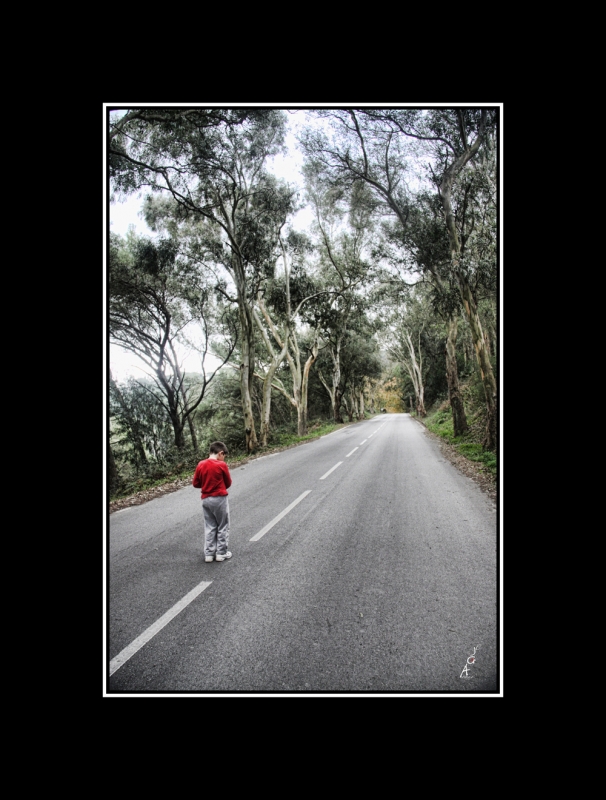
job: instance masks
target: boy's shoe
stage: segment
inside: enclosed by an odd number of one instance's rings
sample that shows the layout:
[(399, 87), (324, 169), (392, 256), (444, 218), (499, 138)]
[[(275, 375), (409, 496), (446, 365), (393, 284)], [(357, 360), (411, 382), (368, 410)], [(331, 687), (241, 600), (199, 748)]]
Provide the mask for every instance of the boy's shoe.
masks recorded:
[(214, 560), (214, 556), (205, 556), (205, 562), (212, 562)]
[(215, 560), (219, 562), (224, 560), (229, 559), (232, 557), (232, 553), (228, 550), (225, 554), (221, 555), (217, 553), (215, 557)]

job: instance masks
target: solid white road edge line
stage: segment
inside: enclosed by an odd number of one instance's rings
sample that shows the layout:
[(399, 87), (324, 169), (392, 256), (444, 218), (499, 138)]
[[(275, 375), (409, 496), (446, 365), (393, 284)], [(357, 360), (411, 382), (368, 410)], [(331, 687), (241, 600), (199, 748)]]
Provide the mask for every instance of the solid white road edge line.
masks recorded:
[(356, 447), (346, 455), (346, 458), (353, 454), (358, 448), (359, 447)]
[(303, 493), (260, 531), (251, 538), (250, 541), (257, 541), (288, 513), (302, 500), (313, 490), (307, 490)]
[(335, 465), (319, 479), (321, 480), (325, 479), (331, 473), (339, 466), (344, 462), (340, 461)]
[(110, 662), (109, 669), (109, 675), (112, 675), (128, 660), (167, 624), (202, 592), (211, 585), (212, 581), (203, 581), (179, 601), (175, 605), (123, 650)]

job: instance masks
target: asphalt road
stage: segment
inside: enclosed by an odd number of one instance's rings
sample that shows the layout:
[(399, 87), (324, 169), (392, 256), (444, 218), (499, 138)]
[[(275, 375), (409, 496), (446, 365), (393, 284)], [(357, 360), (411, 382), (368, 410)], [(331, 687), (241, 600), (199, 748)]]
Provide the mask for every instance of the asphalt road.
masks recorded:
[(252, 461), (232, 471), (230, 561), (204, 563), (201, 491), (191, 487), (109, 515), (107, 603), (107, 693), (228, 693), (498, 693), (497, 520), (495, 504), (446, 460), (421, 425), (410, 416), (393, 414), (358, 423), (305, 445)]

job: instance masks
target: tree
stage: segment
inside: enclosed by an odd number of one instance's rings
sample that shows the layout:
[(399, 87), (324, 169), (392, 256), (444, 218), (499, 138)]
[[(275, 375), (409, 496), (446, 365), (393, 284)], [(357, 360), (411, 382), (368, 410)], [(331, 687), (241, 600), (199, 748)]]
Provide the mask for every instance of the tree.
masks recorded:
[[(165, 409), (173, 427), (175, 446), (181, 451), (185, 446), (184, 427), (188, 422), (194, 450), (197, 446), (192, 418), (217, 370), (207, 375), (204, 362), (209, 342), (208, 326), (209, 306), (208, 292), (200, 282), (199, 273), (191, 263), (178, 258), (175, 243), (167, 238), (154, 242), (146, 237), (130, 236), (126, 242), (113, 233), (110, 239), (109, 264), (109, 328), (111, 340), (136, 355), (150, 368), (157, 393), (146, 384), (141, 386), (153, 394)], [(191, 323), (196, 323), (201, 339), (200, 344), (202, 377), (193, 394), (191, 382), (187, 382), (181, 366), (178, 350), (178, 343)], [(234, 346), (234, 340), (223, 363), (229, 358)]]
[(384, 334), (388, 352), (395, 361), (402, 366), (409, 378), (414, 391), (416, 412), (419, 416), (426, 417), (425, 394), (425, 387), (428, 370), (425, 360), (425, 350), (427, 352), (428, 332), (433, 320), (430, 307), (423, 287), (418, 287), (411, 292), (403, 308), (394, 311)]
[[(271, 394), (272, 387), (278, 390), (297, 411), (297, 434), (303, 437), (307, 432), (308, 404), (308, 390), (310, 371), (317, 357), (319, 348), (319, 330), (317, 325), (307, 325), (308, 336), (304, 336), (297, 328), (297, 323), (309, 318), (312, 301), (316, 301), (326, 294), (311, 277), (306, 269), (305, 258), (313, 250), (312, 243), (306, 235), (290, 230), (286, 236), (279, 238), (280, 254), (276, 264), (281, 266), (281, 271), (258, 292), (256, 304), (255, 318), (270, 357), (270, 365), (263, 380), (262, 441), (266, 445), (269, 429)], [(288, 363), (290, 374), (290, 385), (288, 390), (275, 372), (285, 359)], [(277, 351), (272, 344), (272, 338), (278, 347)]]
[(139, 380), (131, 378), (121, 385), (110, 376), (109, 398), (110, 416), (110, 447), (116, 458), (116, 470), (119, 474), (119, 483), (123, 483), (125, 466), (130, 465), (135, 475), (155, 474), (158, 468), (163, 468), (170, 461), (174, 447), (174, 438), (171, 424), (164, 408), (155, 395), (153, 381), (146, 378)]
[[(438, 109), (424, 111), (419, 109), (363, 110), (316, 112), (332, 122), (336, 132), (332, 140), (323, 132), (308, 130), (302, 140), (316, 171), (335, 188), (351, 190), (356, 184), (363, 183), (372, 190), (375, 201), (375, 212), (394, 216), (402, 231), (407, 229), (414, 204), (413, 178), (421, 182), (423, 175), (408, 175), (405, 165), (418, 156), (430, 158), (431, 182), (437, 191), (443, 214), (442, 223), (448, 235), (449, 251), (449, 269), (459, 291), (463, 308), (472, 330), (475, 349), (485, 390), (488, 421), (485, 446), (492, 449), (496, 446), (496, 383), (485, 346), (481, 324), (469, 275), (470, 262), (464, 259), (464, 245), (472, 233), (477, 214), (471, 203), (473, 193), (461, 191), (464, 176), (469, 172), (468, 165), (481, 158), (487, 166), (491, 159), (485, 155), (494, 149), (493, 134), (496, 124), (495, 109)], [(451, 325), (451, 343), (457, 332)]]
[(384, 232), (389, 243), (403, 249), (412, 257), (415, 269), (419, 270), (430, 289), (430, 293), (433, 309), (444, 321), (447, 329), (447, 338), (444, 350), (449, 400), (452, 414), (454, 435), (461, 436), (469, 429), (459, 382), (456, 353), (458, 318), (462, 308), (460, 294), (453, 280), (450, 264), (448, 237), (441, 218), (439, 199), (428, 193), (419, 192), (416, 196), (414, 206), (410, 207), (407, 224), (404, 229), (397, 222), (394, 226), (384, 225)]
[[(485, 342), (469, 271), (464, 256), (465, 242), (472, 236), (477, 217), (472, 204), (471, 182), (464, 183), (464, 168), (483, 151), (484, 165), (494, 161), (494, 132), (496, 128), (496, 113), (494, 109), (457, 109), (451, 110), (434, 109), (426, 112), (418, 110), (392, 110), (384, 112), (365, 112), (369, 119), (388, 125), (390, 133), (400, 133), (406, 137), (429, 145), (433, 157), (432, 176), (444, 213), (444, 220), (450, 244), (450, 266), (459, 288), (464, 310), (470, 325), (484, 389), (487, 409), (487, 426), (484, 444), (487, 449), (496, 449), (497, 431), (497, 385)], [(495, 228), (490, 231), (484, 226), (484, 234), (488, 233), (491, 243), (495, 241)], [(495, 186), (496, 182), (489, 180), (489, 185)]]
[[(211, 152), (213, 139), (218, 129), (238, 127), (248, 120), (256, 118), (257, 113), (255, 109), (151, 108), (137, 108), (126, 112), (109, 110), (108, 150), (108, 163), (110, 180), (116, 197), (139, 191), (145, 187), (152, 187), (166, 177), (170, 186), (179, 192), (179, 183), (175, 183), (180, 167), (178, 160), (185, 155), (187, 146), (181, 142), (182, 136), (196, 129), (207, 144), (207, 153)], [(172, 146), (166, 149), (166, 142), (171, 142)]]
[(319, 298), (313, 310), (313, 325), (320, 332), (322, 345), (332, 360), (329, 378), (325, 378), (323, 369), (318, 371), (320, 379), (330, 397), (333, 417), (336, 422), (343, 422), (341, 411), (343, 388), (341, 377), (341, 352), (344, 340), (355, 319), (363, 313), (367, 304), (360, 291), (370, 280), (370, 266), (366, 258), (366, 249), (372, 228), (368, 208), (360, 203), (352, 202), (350, 197), (324, 188), (313, 165), (308, 165), (305, 170), (307, 185), (307, 195), (316, 215), (314, 227), (317, 237), (317, 248), (319, 255), (319, 275), (326, 291), (323, 297)]
[[(141, 418), (137, 404), (132, 398), (128, 396), (128, 392), (122, 391), (117, 383), (110, 374), (110, 381), (109, 385), (110, 393), (110, 415), (116, 422), (123, 440), (127, 442), (132, 454), (132, 460), (136, 468), (140, 468), (148, 462), (145, 444), (144, 422)], [(110, 438), (110, 448), (113, 454), (112, 443), (111, 425), (109, 430)]]
[(279, 231), (294, 205), (294, 191), (268, 174), (265, 169), (266, 160), (283, 146), (285, 124), (283, 112), (262, 109), (243, 112), (222, 111), (217, 114), (198, 109), (198, 114), (188, 114), (182, 109), (163, 111), (160, 119), (134, 109), (115, 125), (117, 144), (109, 151), (117, 166), (114, 171), (116, 185), (123, 190), (148, 186), (154, 192), (169, 193), (178, 205), (184, 218), (194, 217), (202, 223), (216, 262), (224, 267), (233, 282), (235, 299), (224, 289), (226, 295), (238, 305), (241, 360), (240, 381), (247, 450), (254, 451), (258, 444), (251, 399), (251, 388), (255, 366), (255, 323), (252, 309), (264, 272), (271, 261)]
[(361, 420), (365, 418), (366, 396), (372, 397), (371, 392), (372, 382), (381, 377), (381, 364), (378, 351), (378, 345), (374, 336), (373, 327), (365, 317), (357, 317), (355, 328), (350, 329), (345, 338), (342, 353), (342, 368), (341, 372), (342, 386), (341, 396), (350, 420), (356, 419)]

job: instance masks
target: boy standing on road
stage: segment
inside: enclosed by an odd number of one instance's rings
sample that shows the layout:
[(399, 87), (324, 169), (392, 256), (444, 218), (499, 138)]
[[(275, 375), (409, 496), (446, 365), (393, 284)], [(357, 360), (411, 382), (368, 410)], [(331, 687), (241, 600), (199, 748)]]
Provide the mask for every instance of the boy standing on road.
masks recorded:
[(231, 486), (232, 482), (228, 466), (224, 461), (228, 451), (224, 443), (217, 441), (210, 445), (210, 453), (208, 458), (199, 462), (195, 471), (192, 483), (194, 487), (201, 489), (205, 526), (205, 562), (212, 562), (214, 558), (218, 562), (231, 558), (232, 553), (227, 550), (230, 527), (229, 507), (227, 489)]

